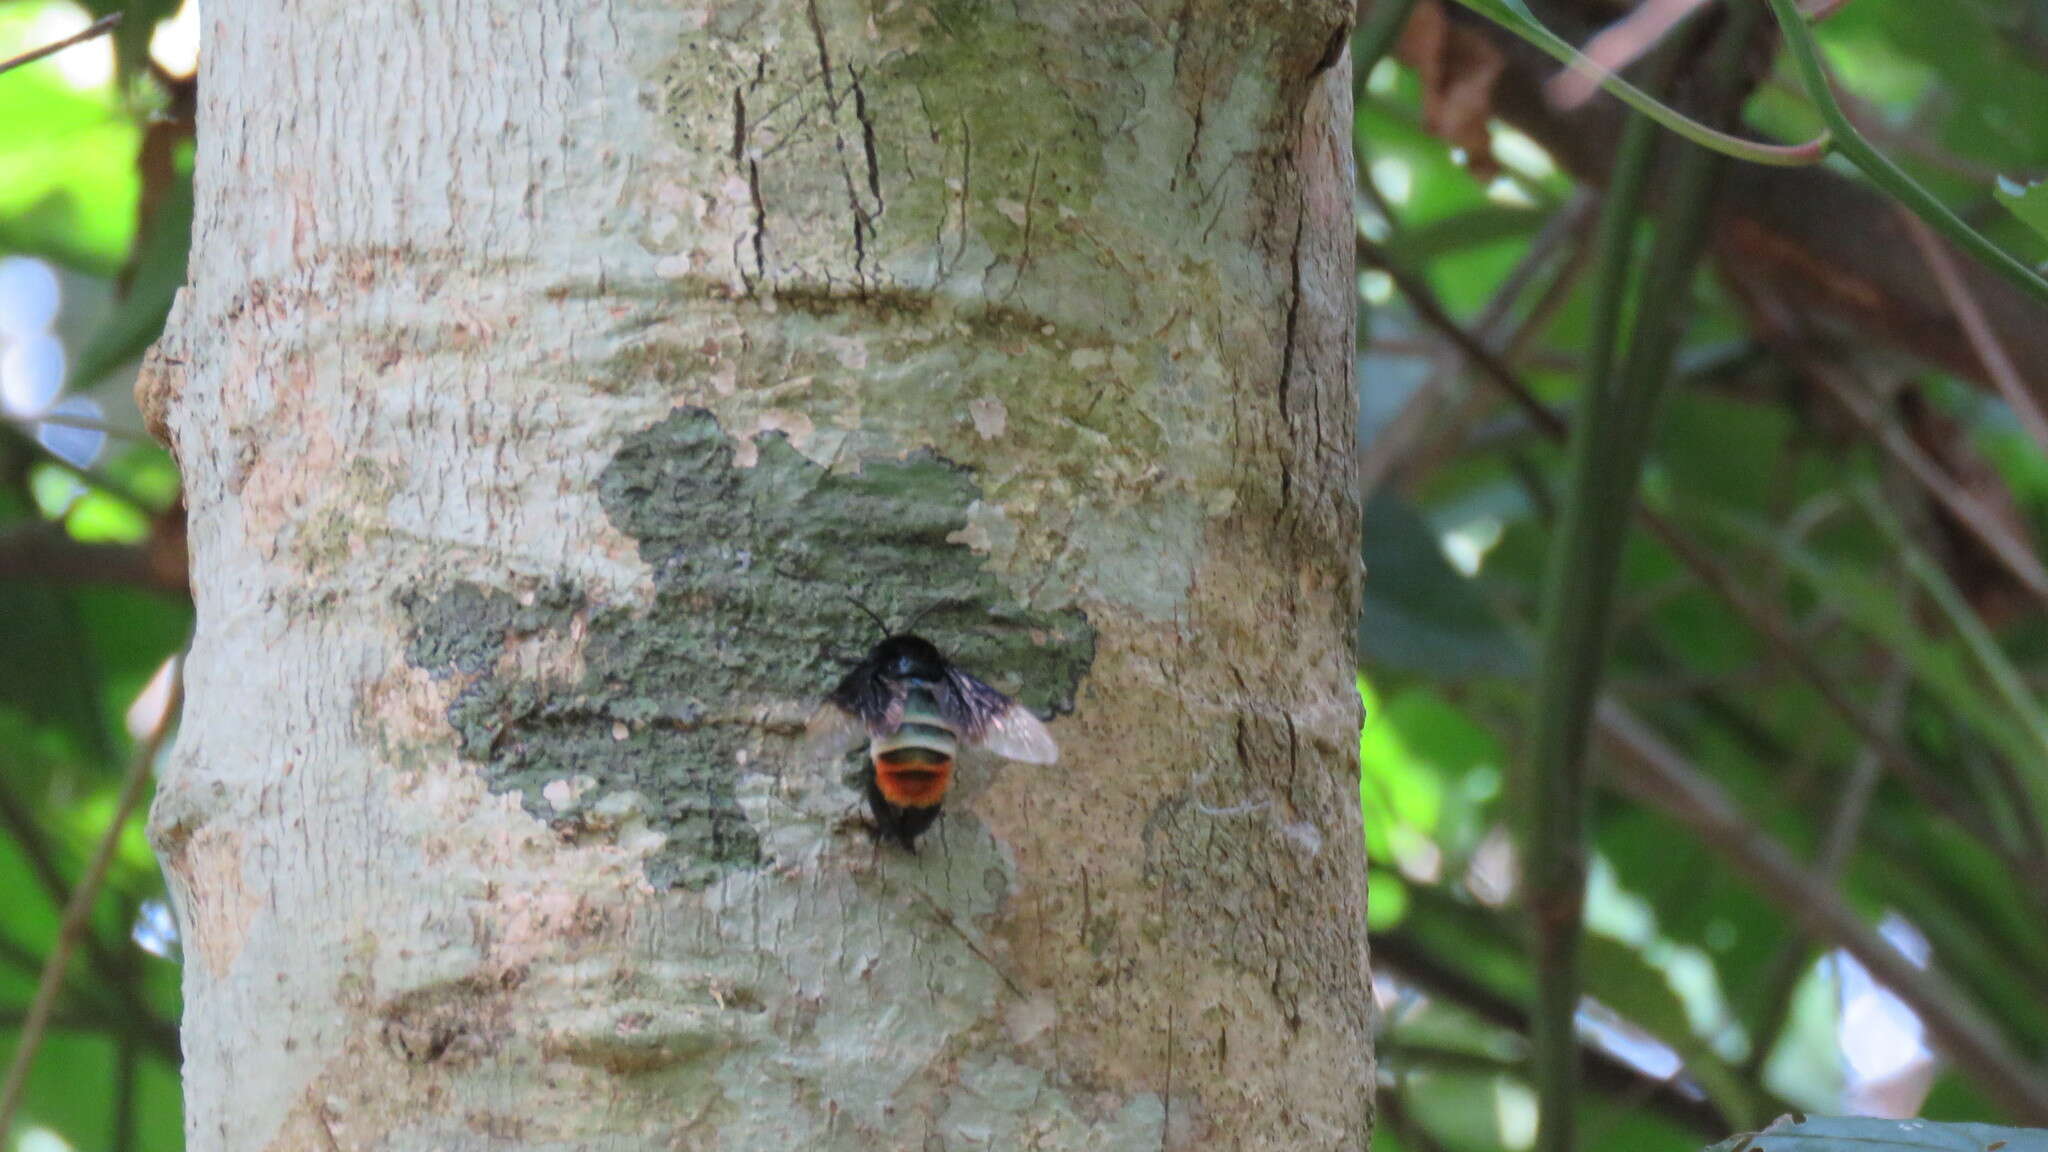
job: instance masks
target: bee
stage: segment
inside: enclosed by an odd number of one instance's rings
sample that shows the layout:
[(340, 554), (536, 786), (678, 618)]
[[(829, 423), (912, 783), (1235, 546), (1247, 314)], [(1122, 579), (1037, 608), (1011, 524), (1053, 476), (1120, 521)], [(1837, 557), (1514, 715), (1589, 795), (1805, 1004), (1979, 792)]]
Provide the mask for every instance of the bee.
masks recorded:
[(1043, 723), (1025, 707), (953, 663), (932, 642), (910, 631), (924, 612), (898, 633), (858, 600), (853, 602), (879, 626), (884, 635), (825, 698), (807, 727), (806, 748), (810, 755), (837, 759), (866, 741), (868, 751), (861, 782), (877, 835), (896, 841), (914, 854), (916, 839), (934, 823), (953, 781), (956, 757), (962, 745), (983, 747), (1001, 757), (1031, 764), (1055, 763), (1059, 749)]

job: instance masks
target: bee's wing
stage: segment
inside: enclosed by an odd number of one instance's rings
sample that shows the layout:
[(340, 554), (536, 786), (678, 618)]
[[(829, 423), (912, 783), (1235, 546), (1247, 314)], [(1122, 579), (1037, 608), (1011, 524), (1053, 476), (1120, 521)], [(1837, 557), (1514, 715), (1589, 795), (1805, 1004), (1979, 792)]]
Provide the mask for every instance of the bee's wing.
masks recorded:
[(800, 757), (805, 764), (839, 760), (869, 738), (868, 725), (857, 716), (829, 702), (820, 706), (807, 723)]
[(1057, 745), (1043, 723), (1025, 707), (958, 667), (949, 667), (947, 671), (949, 713), (968, 739), (1007, 759), (1034, 764), (1052, 764), (1058, 759)]
[(990, 721), (982, 738), (982, 745), (996, 754), (1015, 761), (1034, 764), (1052, 764), (1059, 758), (1057, 745), (1045, 725), (1023, 705), (1013, 703)]

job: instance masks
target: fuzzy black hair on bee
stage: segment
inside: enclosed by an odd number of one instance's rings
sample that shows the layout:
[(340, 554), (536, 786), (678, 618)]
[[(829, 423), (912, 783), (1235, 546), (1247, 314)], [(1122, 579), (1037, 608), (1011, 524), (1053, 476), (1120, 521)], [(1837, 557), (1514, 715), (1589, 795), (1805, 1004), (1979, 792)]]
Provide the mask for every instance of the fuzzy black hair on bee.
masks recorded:
[(1026, 763), (1052, 764), (1059, 750), (1043, 723), (1025, 707), (950, 661), (934, 643), (909, 631), (937, 605), (928, 606), (900, 631), (893, 630), (877, 615), (856, 599), (852, 602), (875, 622), (884, 635), (827, 696), (808, 726), (806, 744), (809, 757), (840, 758), (865, 741), (869, 748), (862, 786), (878, 834), (914, 852), (916, 839), (936, 821), (953, 779), (956, 756), (962, 745), (983, 747), (999, 756)]

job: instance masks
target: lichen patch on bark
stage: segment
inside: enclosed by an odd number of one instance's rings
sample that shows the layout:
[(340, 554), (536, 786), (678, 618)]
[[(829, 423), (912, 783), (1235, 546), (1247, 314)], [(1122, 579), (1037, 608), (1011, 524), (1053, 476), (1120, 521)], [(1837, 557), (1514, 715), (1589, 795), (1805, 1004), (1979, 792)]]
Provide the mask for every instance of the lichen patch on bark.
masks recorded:
[[(760, 831), (742, 809), (742, 778), (782, 770), (791, 710), (813, 706), (853, 658), (880, 637), (848, 598), (855, 596), (900, 627), (920, 611), (919, 631), (1041, 713), (1068, 712), (1093, 656), (1094, 633), (1082, 613), (1037, 610), (1017, 603), (961, 538), (980, 493), (970, 474), (929, 452), (865, 462), (857, 473), (831, 472), (798, 453), (780, 430), (735, 439), (705, 410), (684, 408), (627, 439), (599, 479), (599, 497), (613, 525), (635, 541), (656, 587), (651, 606), (595, 605), (579, 590), (559, 582), (514, 592), (462, 582), (404, 592), (398, 602), (410, 621), (408, 663), (458, 683), (446, 714), (464, 758), (482, 765), (492, 790), (518, 794), (526, 811), (574, 842), (601, 835), (646, 849), (649, 880), (659, 887), (697, 888), (763, 859)], [(569, 677), (532, 674), (537, 660), (508, 658), (516, 650), (573, 648), (551, 664), (582, 670)], [(763, 738), (777, 716), (785, 730)]]

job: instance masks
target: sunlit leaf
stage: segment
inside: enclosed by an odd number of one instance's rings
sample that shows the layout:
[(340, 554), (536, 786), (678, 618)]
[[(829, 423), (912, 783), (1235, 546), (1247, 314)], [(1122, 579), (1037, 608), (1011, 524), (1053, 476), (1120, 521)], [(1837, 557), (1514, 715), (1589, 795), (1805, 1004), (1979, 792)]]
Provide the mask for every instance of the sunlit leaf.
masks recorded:
[[(134, 234), (135, 207), (140, 187), (134, 164), (141, 131), (111, 88), (79, 89), (66, 82), (57, 62), (46, 60), (5, 75), (5, 115), (0, 115), (0, 249), (44, 255), (84, 271), (107, 275), (117, 270)], [(40, 3), (0, 4), (0, 57), (41, 43)]]
[(2018, 218), (2044, 240), (2048, 240), (2048, 180), (2025, 184), (2001, 177), (1997, 189), (1998, 199)]

